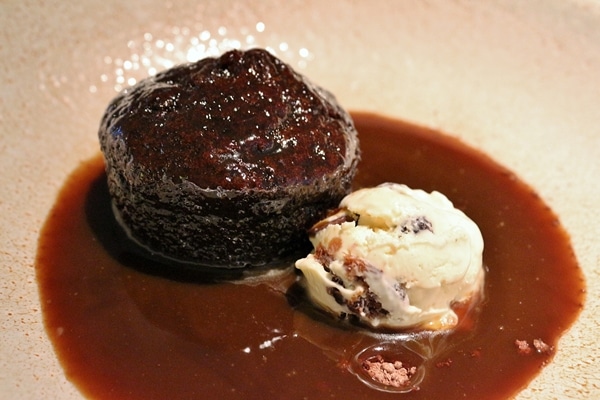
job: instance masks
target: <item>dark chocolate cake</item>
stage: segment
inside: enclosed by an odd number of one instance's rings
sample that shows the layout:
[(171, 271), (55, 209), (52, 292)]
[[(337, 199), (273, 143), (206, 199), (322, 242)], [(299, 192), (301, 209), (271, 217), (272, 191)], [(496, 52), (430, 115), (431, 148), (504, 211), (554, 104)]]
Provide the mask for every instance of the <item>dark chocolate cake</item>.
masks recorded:
[(206, 58), (194, 63), (180, 65), (149, 78), (126, 90), (112, 101), (101, 121), (99, 137), (106, 164), (109, 188), (117, 217), (133, 239), (155, 252), (174, 259), (202, 265), (229, 268), (261, 266), (305, 254), (311, 247), (305, 232), (348, 193), (359, 158), (357, 133), (350, 117), (329, 92), (315, 85), (265, 50), (254, 49), (246, 51), (233, 50), (217, 58)]

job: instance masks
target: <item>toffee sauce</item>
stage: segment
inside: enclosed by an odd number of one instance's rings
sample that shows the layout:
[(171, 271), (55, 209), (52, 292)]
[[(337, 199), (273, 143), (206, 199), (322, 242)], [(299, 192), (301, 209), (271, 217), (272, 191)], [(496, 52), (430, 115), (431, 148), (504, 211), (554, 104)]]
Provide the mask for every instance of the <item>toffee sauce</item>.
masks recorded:
[[(293, 288), (294, 272), (289, 266), (271, 277), (243, 283), (220, 282), (216, 272), (199, 273), (174, 266), (146, 254), (129, 241), (113, 218), (101, 155), (82, 164), (66, 182), (41, 232), (36, 267), (46, 327), (66, 375), (86, 397), (101, 399), (201, 398), (228, 399), (433, 399), (507, 399), (527, 385), (553, 357), (560, 335), (574, 322), (584, 304), (585, 283), (566, 234), (555, 215), (527, 185), (486, 156), (443, 134), (406, 123), (370, 114), (353, 113), (363, 153), (355, 186), (372, 186), (387, 181), (404, 183), (412, 187), (442, 192), (479, 225), (485, 240), (484, 262), (487, 268), (485, 300), (478, 305), (477, 315), (452, 332), (440, 334), (370, 334), (357, 327), (340, 326), (310, 310)], [(418, 367), (418, 379), (406, 394), (373, 388), (360, 372), (361, 358), (377, 352)], [(515, 340), (531, 342), (538, 338), (550, 346), (550, 351), (534, 351), (526, 355), (518, 350)]]

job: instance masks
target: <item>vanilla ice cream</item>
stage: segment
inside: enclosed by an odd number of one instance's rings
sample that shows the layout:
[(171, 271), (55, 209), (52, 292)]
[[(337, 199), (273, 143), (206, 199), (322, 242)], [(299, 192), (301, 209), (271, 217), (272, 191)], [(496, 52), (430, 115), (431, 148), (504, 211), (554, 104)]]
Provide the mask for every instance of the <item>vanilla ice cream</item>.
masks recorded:
[(301, 271), (308, 296), (315, 305), (342, 318), (358, 318), (360, 322), (373, 327), (435, 329), (453, 328), (458, 322), (458, 317), (453, 308), (456, 304), (469, 302), (482, 294), (484, 275), (482, 262), (483, 240), (478, 226), (461, 211), (455, 208), (450, 200), (441, 193), (410, 189), (404, 185), (387, 183), (376, 187), (355, 191), (342, 200), (339, 211), (316, 224), (311, 231), (311, 239), (315, 250), (305, 258), (298, 260), (295, 265)]

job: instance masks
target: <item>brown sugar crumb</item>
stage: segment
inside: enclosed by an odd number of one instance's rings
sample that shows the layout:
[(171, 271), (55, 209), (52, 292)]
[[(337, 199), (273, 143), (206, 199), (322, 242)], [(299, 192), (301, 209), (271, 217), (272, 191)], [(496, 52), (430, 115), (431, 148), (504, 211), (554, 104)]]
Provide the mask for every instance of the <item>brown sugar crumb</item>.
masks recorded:
[(363, 369), (367, 372), (372, 379), (377, 382), (387, 386), (400, 387), (407, 386), (410, 382), (411, 377), (416, 373), (416, 367), (404, 367), (401, 361), (389, 362), (384, 360), (382, 356), (379, 355), (372, 359), (365, 360), (362, 364)]

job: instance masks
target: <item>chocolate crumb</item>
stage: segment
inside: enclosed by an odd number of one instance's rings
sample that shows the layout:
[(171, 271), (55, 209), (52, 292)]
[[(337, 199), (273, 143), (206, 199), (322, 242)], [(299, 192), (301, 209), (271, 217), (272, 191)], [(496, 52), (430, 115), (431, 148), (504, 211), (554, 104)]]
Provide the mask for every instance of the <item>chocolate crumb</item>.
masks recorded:
[(334, 287), (328, 287), (327, 289), (327, 293), (331, 296), (333, 297), (337, 304), (341, 305), (345, 305), (346, 304), (346, 300), (345, 299), (338, 288)]
[(379, 355), (374, 358), (366, 360), (361, 364), (363, 368), (373, 380), (386, 386), (401, 387), (407, 386), (410, 382), (411, 377), (416, 373), (416, 367), (405, 367), (401, 361), (388, 362), (384, 360), (382, 356)]
[(330, 225), (337, 225), (341, 224), (345, 222), (350, 222), (354, 221), (357, 224), (359, 216), (355, 214), (344, 208), (338, 208), (329, 212), (327, 216), (312, 226), (308, 231), (309, 237), (314, 237), (317, 233), (325, 228)]

